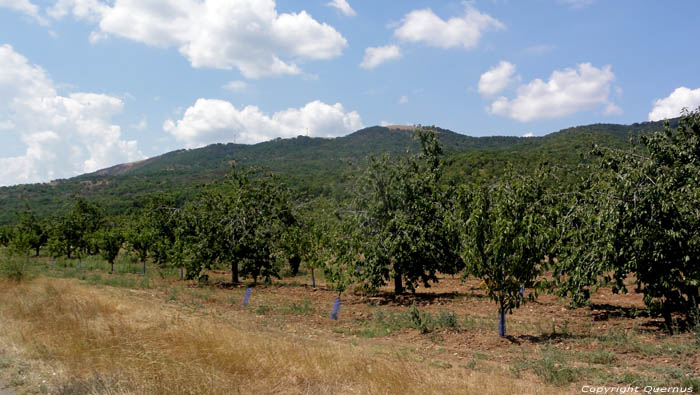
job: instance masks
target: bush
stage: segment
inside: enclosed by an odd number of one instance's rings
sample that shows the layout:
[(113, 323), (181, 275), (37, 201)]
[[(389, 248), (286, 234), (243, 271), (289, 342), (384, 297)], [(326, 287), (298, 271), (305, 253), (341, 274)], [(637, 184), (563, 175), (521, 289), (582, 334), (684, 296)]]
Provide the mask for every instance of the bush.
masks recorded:
[(28, 278), (29, 274), (28, 263), (26, 259), (19, 259), (8, 254), (0, 260), (0, 277), (8, 278), (14, 281), (19, 282)]

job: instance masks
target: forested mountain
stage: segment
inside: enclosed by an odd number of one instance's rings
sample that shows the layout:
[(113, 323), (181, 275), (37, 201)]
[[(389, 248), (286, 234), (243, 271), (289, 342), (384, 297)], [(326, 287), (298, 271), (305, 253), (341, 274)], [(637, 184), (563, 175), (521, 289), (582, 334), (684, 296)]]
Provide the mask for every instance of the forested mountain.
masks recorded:
[[(402, 128), (373, 126), (340, 138), (313, 138), (302, 136), (289, 139), (277, 139), (252, 145), (234, 144), (214, 144), (202, 148), (174, 151), (139, 162), (123, 164), (72, 178), (43, 183), (0, 188), (0, 224), (15, 222), (17, 211), (30, 207), (38, 216), (60, 214), (70, 207), (74, 195), (82, 196), (101, 204), (111, 213), (128, 212), (141, 205), (146, 195), (161, 191), (174, 192), (179, 199), (187, 199), (195, 195), (200, 185), (221, 178), (230, 171), (231, 164), (235, 162), (239, 166), (252, 166), (278, 175), (294, 190), (312, 195), (344, 196), (346, 175), (357, 165), (361, 165), (368, 155), (401, 155), (419, 150), (419, 144), (413, 140), (413, 128)], [(541, 137), (472, 137), (435, 127), (448, 159), (447, 179), (463, 179), (497, 176), (510, 164), (517, 168), (526, 170), (545, 160), (563, 164), (575, 164), (595, 144), (613, 147), (622, 147), (628, 144), (629, 136), (662, 129), (661, 121), (628, 125), (598, 124), (569, 128)]]

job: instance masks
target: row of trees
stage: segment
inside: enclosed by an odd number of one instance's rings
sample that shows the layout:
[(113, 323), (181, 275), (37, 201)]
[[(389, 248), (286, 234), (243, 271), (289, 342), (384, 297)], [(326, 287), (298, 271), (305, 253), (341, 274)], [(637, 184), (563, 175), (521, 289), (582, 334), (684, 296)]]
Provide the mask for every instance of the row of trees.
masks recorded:
[[(614, 291), (627, 292), (624, 280), (634, 278), (651, 313), (662, 315), (670, 326), (674, 314), (681, 314), (689, 323), (696, 319), (700, 292), (700, 112), (686, 113), (674, 131), (667, 124), (664, 131), (644, 136), (628, 152), (595, 147), (591, 166), (575, 169), (561, 169), (545, 164), (534, 174), (519, 174), (513, 169), (493, 183), (454, 185), (442, 181), (444, 160), (435, 132), (417, 131), (422, 150), (415, 156), (370, 158), (367, 167), (354, 180), (352, 201), (340, 203), (324, 199), (295, 199), (279, 179), (236, 169), (222, 182), (207, 185), (195, 200), (180, 203), (163, 194), (148, 200), (139, 214), (128, 218), (106, 218), (99, 208), (79, 198), (68, 215), (43, 228), (30, 213), (24, 213), (15, 228), (0, 234), (0, 241), (37, 252), (45, 245), (52, 256), (79, 257), (100, 252), (111, 263), (125, 246), (144, 264), (149, 258), (156, 264), (186, 268), (187, 279), (206, 278), (207, 271), (217, 266), (230, 266), (233, 284), (242, 276), (258, 281), (280, 276), (280, 262), (288, 262), (294, 274), (304, 264), (313, 273), (321, 269), (330, 285), (340, 293), (352, 285), (371, 293), (392, 282), (397, 295), (438, 281), (437, 273), (460, 274), (482, 279), (488, 296), (497, 303), (503, 325), (506, 314), (545, 291), (568, 297), (574, 305), (585, 303), (598, 286), (612, 284)], [(520, 292), (523, 286), (533, 289), (525, 299)], [(559, 182), (574, 177), (580, 180), (574, 184)]]

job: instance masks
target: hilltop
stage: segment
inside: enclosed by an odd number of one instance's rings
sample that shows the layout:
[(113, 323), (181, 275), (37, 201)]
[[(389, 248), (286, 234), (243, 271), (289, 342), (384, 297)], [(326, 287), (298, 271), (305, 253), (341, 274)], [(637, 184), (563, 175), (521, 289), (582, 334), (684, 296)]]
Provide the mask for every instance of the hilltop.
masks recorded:
[[(200, 185), (221, 178), (230, 171), (231, 164), (254, 167), (277, 174), (294, 190), (311, 195), (324, 195), (341, 197), (346, 194), (346, 175), (355, 165), (360, 164), (370, 155), (402, 155), (420, 149), (413, 137), (414, 126), (392, 125), (387, 127), (375, 126), (359, 130), (346, 136), (334, 138), (317, 138), (302, 136), (286, 139), (280, 138), (252, 145), (240, 144), (213, 144), (202, 148), (177, 150), (137, 162), (122, 164), (72, 178), (56, 180), (49, 183), (29, 184), (0, 188), (0, 224), (13, 222), (17, 211), (28, 206), (40, 216), (59, 214), (70, 206), (72, 197), (78, 195), (99, 202), (111, 213), (127, 212), (139, 206), (145, 196), (159, 191), (174, 192), (181, 199), (187, 199), (195, 195)], [(508, 164), (527, 169), (542, 161), (564, 164), (575, 164), (595, 144), (613, 147), (625, 147), (632, 136), (663, 128), (662, 122), (646, 122), (629, 125), (597, 124), (568, 128), (540, 137), (521, 137), (505, 136), (473, 137), (437, 127), (415, 126), (436, 129), (447, 158), (447, 178), (464, 180), (468, 178), (497, 176)]]

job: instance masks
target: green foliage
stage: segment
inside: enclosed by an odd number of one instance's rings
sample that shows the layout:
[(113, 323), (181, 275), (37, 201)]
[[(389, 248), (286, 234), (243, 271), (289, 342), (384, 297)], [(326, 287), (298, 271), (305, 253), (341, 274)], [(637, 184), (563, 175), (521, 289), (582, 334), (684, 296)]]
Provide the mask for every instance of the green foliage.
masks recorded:
[(0, 226), (0, 246), (2, 247), (6, 247), (9, 243), (11, 236), (11, 227), (8, 225), (2, 225), (4, 226)]
[(700, 217), (700, 110), (681, 117), (675, 132), (667, 122), (664, 131), (640, 137), (642, 146), (631, 151), (597, 148), (594, 152), (600, 159), (600, 170), (589, 183), (582, 183), (573, 202), (575, 208), (568, 221), (564, 221), (566, 236), (561, 248), (561, 262), (556, 268), (561, 294), (570, 293), (576, 298), (584, 286), (599, 282), (614, 281), (614, 290), (626, 292), (625, 279), (632, 273), (644, 294), (644, 300), (651, 312), (662, 315), (670, 329), (673, 313), (681, 313), (693, 325), (691, 313), (700, 305)]
[(97, 236), (100, 250), (102, 256), (111, 266), (110, 273), (114, 272), (113, 267), (114, 263), (119, 254), (119, 252), (122, 247), (125, 240), (124, 238), (123, 231), (115, 225), (111, 226), (100, 230)]
[[(197, 149), (175, 151), (137, 163), (119, 165), (90, 174), (49, 183), (0, 188), (0, 224), (17, 223), (17, 215), (28, 202), (38, 217), (64, 216), (71, 207), (73, 196), (82, 196), (104, 207), (109, 215), (130, 214), (138, 211), (150, 195), (159, 192), (173, 193), (177, 198), (178, 206), (197, 195), (202, 184), (220, 179), (230, 171), (229, 163), (235, 162), (243, 166), (258, 166), (280, 175), (295, 190), (309, 195), (342, 198), (350, 195), (348, 178), (343, 176), (347, 161), (362, 162), (369, 155), (406, 155), (407, 147), (410, 153), (418, 152), (421, 146), (411, 142), (411, 132), (406, 130), (392, 130), (381, 127), (370, 127), (341, 138), (330, 139), (299, 136), (291, 139), (279, 139), (254, 145), (228, 144), (215, 144)], [(545, 159), (561, 165), (578, 163), (580, 153), (588, 151), (594, 142), (612, 147), (621, 147), (629, 135), (661, 128), (661, 122), (628, 125), (596, 124), (567, 129), (542, 137), (524, 138), (499, 136), (476, 138), (437, 128), (440, 141), (447, 154), (446, 179), (463, 182), (481, 178), (494, 179), (509, 163), (517, 168), (532, 169), (532, 164)]]
[[(551, 252), (552, 236), (550, 195), (546, 187), (546, 173), (542, 171), (535, 176), (523, 176), (513, 175), (492, 185), (480, 185), (462, 186), (458, 192), (453, 227), (460, 230), (461, 248), (467, 267), (465, 275), (472, 275), (482, 280), (488, 297), (498, 304), (500, 313), (509, 313), (526, 300), (520, 296), (520, 286), (537, 287), (544, 268), (542, 262), (545, 256)], [(531, 293), (528, 298), (533, 299), (536, 295)]]
[(27, 244), (29, 248), (34, 251), (36, 256), (39, 256), (40, 250), (47, 242), (48, 238), (48, 233), (45, 225), (36, 217), (32, 211), (27, 210), (19, 214), (19, 222), (13, 229), (13, 238), (22, 237)]
[(0, 255), (0, 277), (4, 277), (19, 282), (27, 278), (29, 274), (29, 269), (28, 258), (26, 255), (22, 256), (18, 256), (13, 252), (9, 250)]
[(168, 254), (176, 240), (176, 226), (178, 210), (175, 197), (170, 194), (158, 193), (147, 198), (147, 203), (142, 211), (142, 215), (145, 221), (144, 227), (149, 239), (148, 247), (149, 253), (153, 258), (154, 263), (161, 265), (167, 263)]
[(145, 263), (152, 248), (155, 237), (155, 231), (151, 228), (147, 219), (143, 216), (137, 216), (132, 218), (127, 227), (124, 236), (129, 249), (138, 259), (140, 263)]
[(355, 191), (352, 245), (340, 254), (343, 262), (354, 266), (356, 276), (366, 289), (373, 291), (393, 279), (396, 294), (403, 293), (403, 280), (409, 290), (414, 291), (419, 282), (426, 287), (437, 281), (436, 272), (454, 273), (461, 269), (462, 263), (455, 250), (457, 239), (445, 225), (445, 218), (449, 208), (449, 193), (441, 187), (442, 165), (442, 152), (435, 132), (418, 131), (416, 135), (420, 140), (423, 152), (411, 157), (392, 160), (386, 155), (380, 158), (371, 158), (366, 172), (359, 177)]
[(187, 205), (180, 223), (181, 229), (177, 234), (185, 240), (185, 245), (176, 244), (177, 248), (189, 249), (194, 257), (189, 261), (188, 278), (195, 278), (202, 270), (211, 268), (216, 262), (232, 265), (232, 282), (237, 282), (239, 266), (241, 275), (252, 277), (255, 283), (260, 277), (268, 281), (273, 277), (279, 278), (279, 266), (276, 261), (286, 228), (294, 222), (289, 202), (289, 192), (275, 177), (259, 178), (252, 178), (250, 172), (237, 171), (234, 167), (232, 172), (223, 183), (210, 185), (196, 200)]
[(104, 212), (101, 207), (82, 198), (76, 198), (73, 206), (66, 216), (62, 218), (55, 219), (52, 226), (48, 243), (49, 250), (52, 256), (56, 257), (61, 256), (72, 258), (73, 254), (77, 254), (78, 258), (97, 253), (99, 248), (95, 233), (103, 226), (104, 216)]

